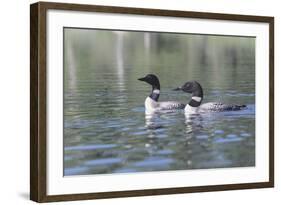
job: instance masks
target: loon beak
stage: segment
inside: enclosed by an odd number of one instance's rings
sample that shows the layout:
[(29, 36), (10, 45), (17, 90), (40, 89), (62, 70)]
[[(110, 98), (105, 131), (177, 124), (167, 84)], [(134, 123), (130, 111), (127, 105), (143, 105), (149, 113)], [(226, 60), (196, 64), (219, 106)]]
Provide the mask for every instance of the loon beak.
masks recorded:
[(178, 91), (182, 90), (182, 87), (178, 87), (174, 89), (172, 90), (174, 91)]
[(144, 77), (142, 78), (137, 79), (141, 81), (146, 81), (146, 77)]

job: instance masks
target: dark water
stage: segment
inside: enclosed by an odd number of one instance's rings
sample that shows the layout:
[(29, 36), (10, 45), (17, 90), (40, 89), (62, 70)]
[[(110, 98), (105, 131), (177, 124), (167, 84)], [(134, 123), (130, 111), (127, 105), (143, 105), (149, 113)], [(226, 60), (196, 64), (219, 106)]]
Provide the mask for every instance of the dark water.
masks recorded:
[[(255, 166), (255, 38), (194, 35), (149, 33), (137, 32), (120, 32), (74, 29), (65, 29), (64, 40), (64, 175), (104, 174), (134, 172), (218, 168)], [(171, 100), (176, 100), (187, 103), (190, 98), (189, 94), (170, 91), (174, 88), (189, 80), (196, 80), (201, 83), (204, 90), (204, 102), (217, 101), (228, 103), (247, 104), (247, 109), (240, 111), (213, 113), (197, 115), (186, 117), (183, 111), (146, 116), (144, 110), (144, 101), (151, 90), (149, 85), (136, 79), (149, 73), (154, 73), (160, 78), (161, 88), (160, 101)]]

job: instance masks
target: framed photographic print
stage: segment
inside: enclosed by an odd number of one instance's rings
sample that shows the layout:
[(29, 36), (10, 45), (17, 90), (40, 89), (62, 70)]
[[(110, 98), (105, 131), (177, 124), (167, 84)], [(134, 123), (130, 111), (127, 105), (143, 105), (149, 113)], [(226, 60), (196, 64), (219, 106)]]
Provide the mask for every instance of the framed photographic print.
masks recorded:
[(87, 5), (39, 2), (31, 5), (30, 31), (31, 93), (30, 184), (31, 200), (42, 202), (168, 194), (274, 187), (274, 17), (210, 13)]

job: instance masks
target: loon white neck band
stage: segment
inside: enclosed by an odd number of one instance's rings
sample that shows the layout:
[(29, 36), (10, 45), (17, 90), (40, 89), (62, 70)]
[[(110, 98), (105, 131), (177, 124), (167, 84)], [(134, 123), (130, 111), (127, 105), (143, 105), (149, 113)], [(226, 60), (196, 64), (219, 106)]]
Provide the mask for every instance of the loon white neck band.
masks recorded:
[(197, 96), (193, 96), (192, 99), (198, 102), (201, 102), (202, 98)]
[(152, 93), (156, 94), (160, 94), (160, 90), (156, 89), (152, 91), (154, 92)]

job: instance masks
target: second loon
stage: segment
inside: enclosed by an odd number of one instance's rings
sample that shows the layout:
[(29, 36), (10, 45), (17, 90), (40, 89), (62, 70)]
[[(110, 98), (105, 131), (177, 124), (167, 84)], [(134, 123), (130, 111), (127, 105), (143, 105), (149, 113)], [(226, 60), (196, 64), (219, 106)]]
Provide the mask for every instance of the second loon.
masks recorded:
[(175, 89), (176, 91), (181, 90), (184, 92), (192, 94), (191, 100), (190, 101), (185, 107), (185, 112), (186, 114), (190, 114), (204, 112), (213, 112), (232, 111), (240, 110), (245, 109), (246, 105), (226, 104), (225, 104), (218, 102), (212, 102), (201, 104), (203, 99), (203, 90), (200, 84), (196, 81), (188, 81), (182, 86)]
[(152, 74), (149, 74), (142, 78), (140, 78), (137, 80), (143, 81), (151, 85), (152, 86), (152, 90), (149, 96), (146, 98), (145, 103), (145, 107), (146, 113), (169, 110), (184, 109), (186, 105), (176, 101), (174, 101), (158, 102), (158, 101), (160, 94), (160, 84), (159, 80), (157, 76)]

